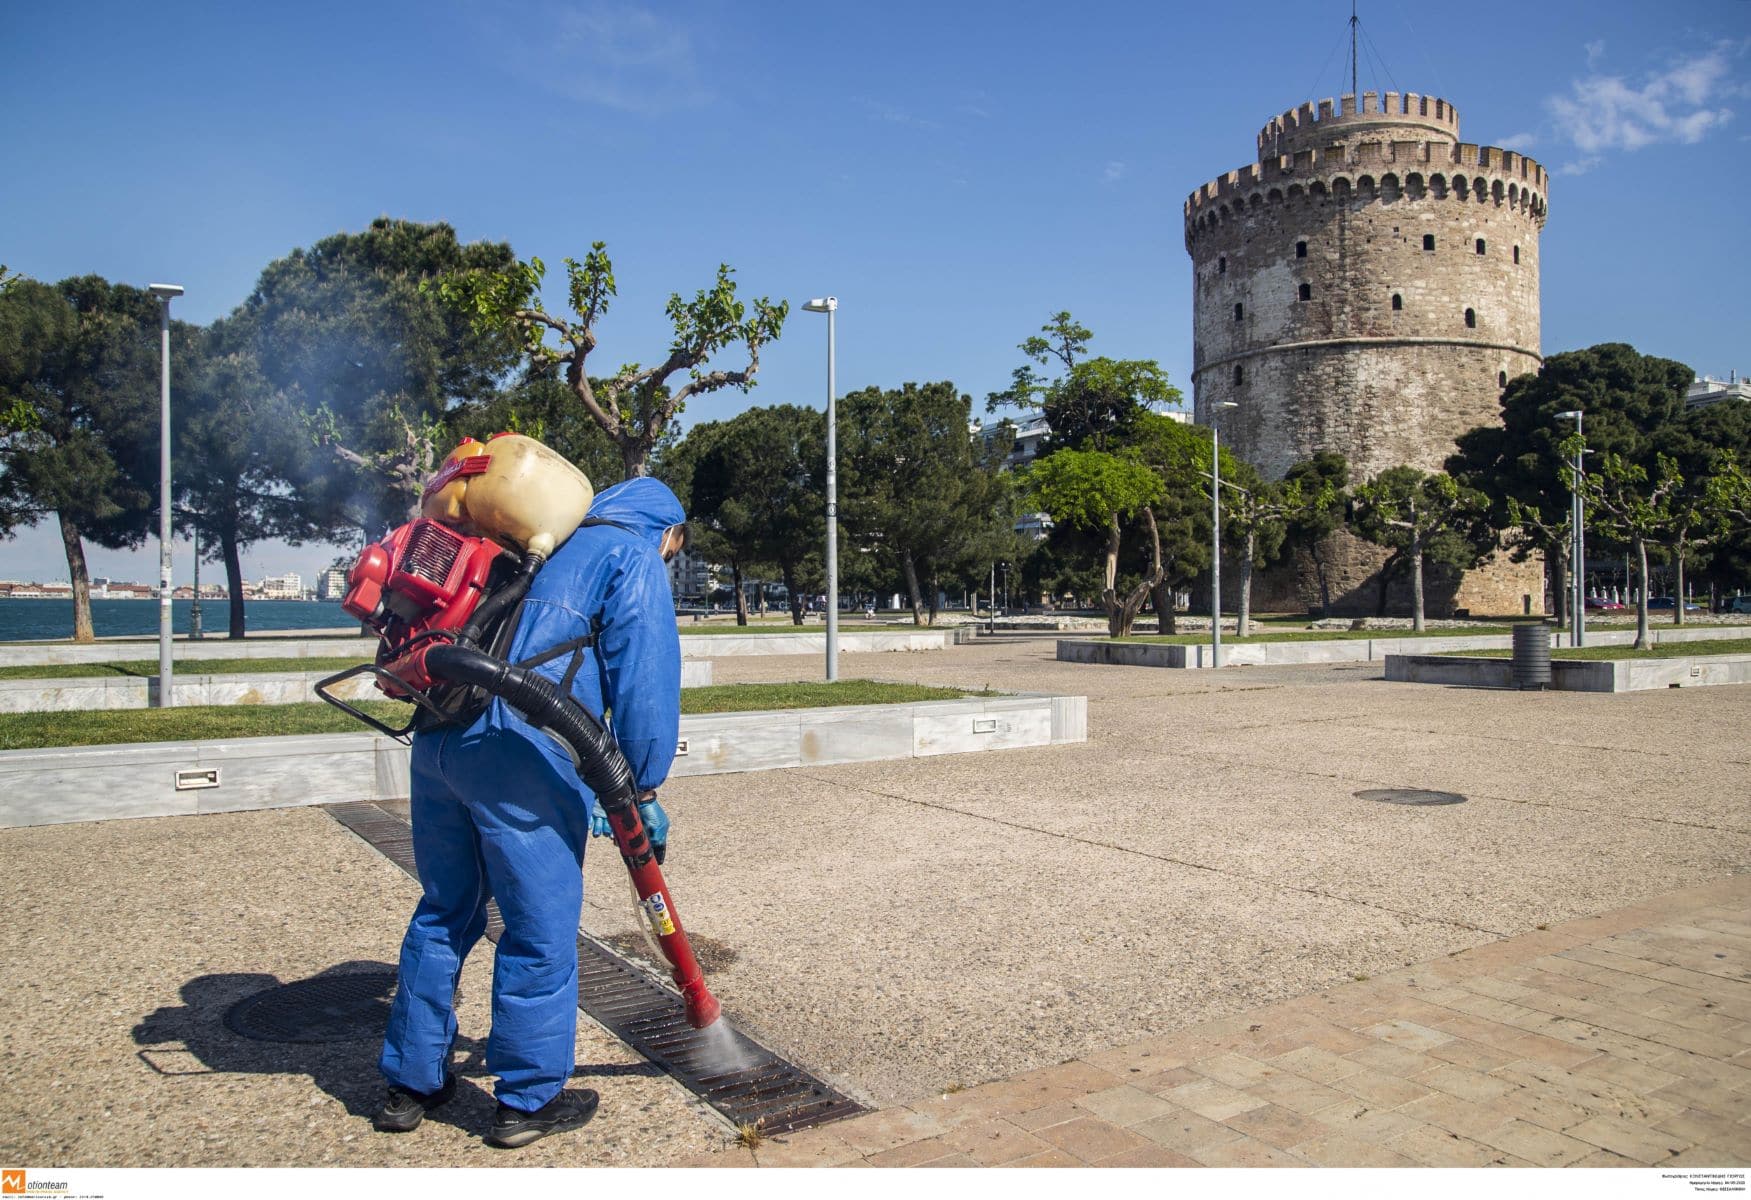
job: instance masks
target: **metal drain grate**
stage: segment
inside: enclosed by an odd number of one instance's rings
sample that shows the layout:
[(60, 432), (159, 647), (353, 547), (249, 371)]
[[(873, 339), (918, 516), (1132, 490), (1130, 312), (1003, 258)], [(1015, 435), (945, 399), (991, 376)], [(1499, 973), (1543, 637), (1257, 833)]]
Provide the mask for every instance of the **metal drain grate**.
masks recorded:
[(224, 1016), (224, 1024), (238, 1035), (260, 1041), (309, 1044), (381, 1039), (387, 1022), (397, 975), (380, 971), (322, 976), (274, 987), (251, 995), (231, 1007)]
[(1431, 806), (1461, 804), (1467, 802), (1467, 797), (1461, 794), (1435, 790), (1400, 788), (1368, 789), (1352, 793), (1356, 798), (1369, 801), (1416, 806)]
[[(734, 1028), (724, 1016), (710, 1035), (688, 1026), (680, 997), (647, 969), (623, 957), (598, 939), (579, 933), (579, 1007), (735, 1124), (756, 1124), (769, 1135), (792, 1131), (862, 1113), (866, 1108)], [(372, 803), (330, 805), (326, 811), (411, 875), (415, 872), (409, 823)], [(496, 941), (503, 928), (495, 906), (489, 912), (488, 937)]]

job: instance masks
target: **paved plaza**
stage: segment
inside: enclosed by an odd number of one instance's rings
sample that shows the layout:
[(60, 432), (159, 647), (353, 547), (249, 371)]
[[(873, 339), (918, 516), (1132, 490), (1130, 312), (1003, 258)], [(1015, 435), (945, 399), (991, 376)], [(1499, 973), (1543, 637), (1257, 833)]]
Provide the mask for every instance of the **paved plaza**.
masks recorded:
[[(1751, 688), (1610, 695), (1491, 692), (1382, 682), (1377, 664), (1191, 672), (1055, 663), (1051, 638), (1005, 637), (940, 652), (848, 656), (843, 675), (1088, 695), (1090, 741), (1034, 750), (677, 780), (663, 795), (677, 826), (669, 875), (726, 1010), (744, 1029), (879, 1111), (743, 1151), (721, 1121), (585, 1020), (577, 1058), (603, 1109), (584, 1133), (504, 1156), (480, 1142), (492, 1109), (482, 1066), (491, 949), (483, 944), (463, 977), (463, 1096), (412, 1138), (373, 1135), (366, 1119), (379, 1090), (370, 1043), (293, 1046), (243, 1041), (221, 1023), (232, 1002), (268, 984), (392, 961), (417, 889), (398, 869), (319, 810), (292, 810), (6, 830), (1, 946), (14, 980), (0, 1003), (9, 1084), (0, 1095), (0, 1154), (53, 1165), (881, 1163), (1432, 1163), (1751, 1163), (1751, 875)], [(613, 939), (634, 930), (623, 870), (611, 852), (589, 861), (586, 929)], [(813, 657), (720, 660), (718, 682), (815, 677)], [(1358, 799), (1355, 792), (1397, 786), (1460, 792), (1465, 804), (1415, 808)]]

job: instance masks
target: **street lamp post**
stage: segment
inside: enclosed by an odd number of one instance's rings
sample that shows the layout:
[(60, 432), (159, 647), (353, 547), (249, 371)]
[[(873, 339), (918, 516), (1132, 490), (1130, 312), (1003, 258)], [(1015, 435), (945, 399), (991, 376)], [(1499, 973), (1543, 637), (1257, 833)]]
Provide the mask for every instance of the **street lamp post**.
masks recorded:
[(158, 707), (174, 707), (172, 656), (172, 550), (170, 376), (170, 301), (185, 292), (181, 285), (154, 283), (147, 290), (159, 299), (161, 316), (160, 477), (160, 537), (159, 643)]
[(838, 680), (838, 595), (836, 430), (835, 331), (836, 297), (810, 299), (803, 307), (805, 311), (823, 313), (827, 315), (827, 369), (826, 524), (827, 625), (826, 632), (826, 681), (830, 683)]
[[(1585, 635), (1584, 594), (1585, 560), (1584, 519), (1584, 498), (1581, 487), (1581, 473), (1584, 468), (1583, 451), (1578, 448), (1572, 462), (1571, 499), (1572, 608), (1571, 623), (1571, 646), (1583, 647)], [(1558, 420), (1572, 419), (1575, 423), (1577, 438), (1583, 434), (1583, 410), (1571, 410), (1556, 414)]]
[[(1221, 411), (1240, 407), (1235, 401), (1213, 403), (1210, 418), (1212, 445), (1212, 504), (1213, 524), (1212, 545), (1213, 549), (1211, 598), (1212, 618), (1212, 667), (1220, 668), (1223, 664), (1220, 620), (1221, 598), (1220, 567), (1221, 553), (1221, 527), (1219, 441), (1218, 421)], [(1166, 619), (1158, 613), (1158, 621)]]

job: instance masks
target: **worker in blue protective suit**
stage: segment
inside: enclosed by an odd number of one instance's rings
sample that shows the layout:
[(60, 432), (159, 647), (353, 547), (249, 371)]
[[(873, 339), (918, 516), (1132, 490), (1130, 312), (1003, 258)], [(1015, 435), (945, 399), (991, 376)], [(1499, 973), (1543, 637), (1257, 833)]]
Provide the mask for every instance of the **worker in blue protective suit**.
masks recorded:
[[(447, 1066), (457, 1029), (452, 1000), (464, 959), (486, 928), (488, 899), (496, 900), (506, 926), (497, 946), (486, 1066), (497, 1078), (498, 1108), (489, 1142), (511, 1148), (588, 1122), (598, 1103), (595, 1091), (564, 1088), (573, 1071), (578, 995), (576, 942), (581, 912), (583, 858), (588, 833), (608, 834), (607, 820), (580, 779), (566, 749), (496, 698), (474, 721), (417, 733), (411, 757), (412, 830), (418, 875), (424, 891), (402, 944), (399, 980), (379, 1065), (390, 1092), (373, 1125), (386, 1132), (407, 1132), (455, 1092)], [(685, 544), (684, 512), (666, 485), (642, 476), (611, 487), (596, 497), (590, 516), (535, 577), (518, 615), (506, 659), (517, 663), (574, 640), (592, 641), (534, 668), (557, 682), (569, 679), (572, 697), (598, 719), (611, 712), (613, 732), (640, 789), (640, 812), (654, 847), (666, 844), (670, 824), (654, 793), (671, 769), (679, 728), (680, 646), (665, 561)]]

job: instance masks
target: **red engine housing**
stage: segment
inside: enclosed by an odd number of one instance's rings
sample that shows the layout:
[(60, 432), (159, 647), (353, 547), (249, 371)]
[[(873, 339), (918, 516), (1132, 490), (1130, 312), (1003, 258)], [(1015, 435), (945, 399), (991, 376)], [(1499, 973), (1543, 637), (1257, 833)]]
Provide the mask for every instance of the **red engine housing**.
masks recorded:
[(434, 683), (423, 667), (423, 649), (447, 632), (452, 634), (466, 623), (481, 600), (494, 564), (503, 549), (489, 539), (464, 535), (439, 522), (422, 517), (398, 527), (380, 542), (366, 547), (350, 571), (342, 608), (378, 632), (381, 639), (377, 663), (407, 683), (407, 692), (381, 682), (377, 685), (391, 697), (402, 698), (409, 691), (426, 692)]

